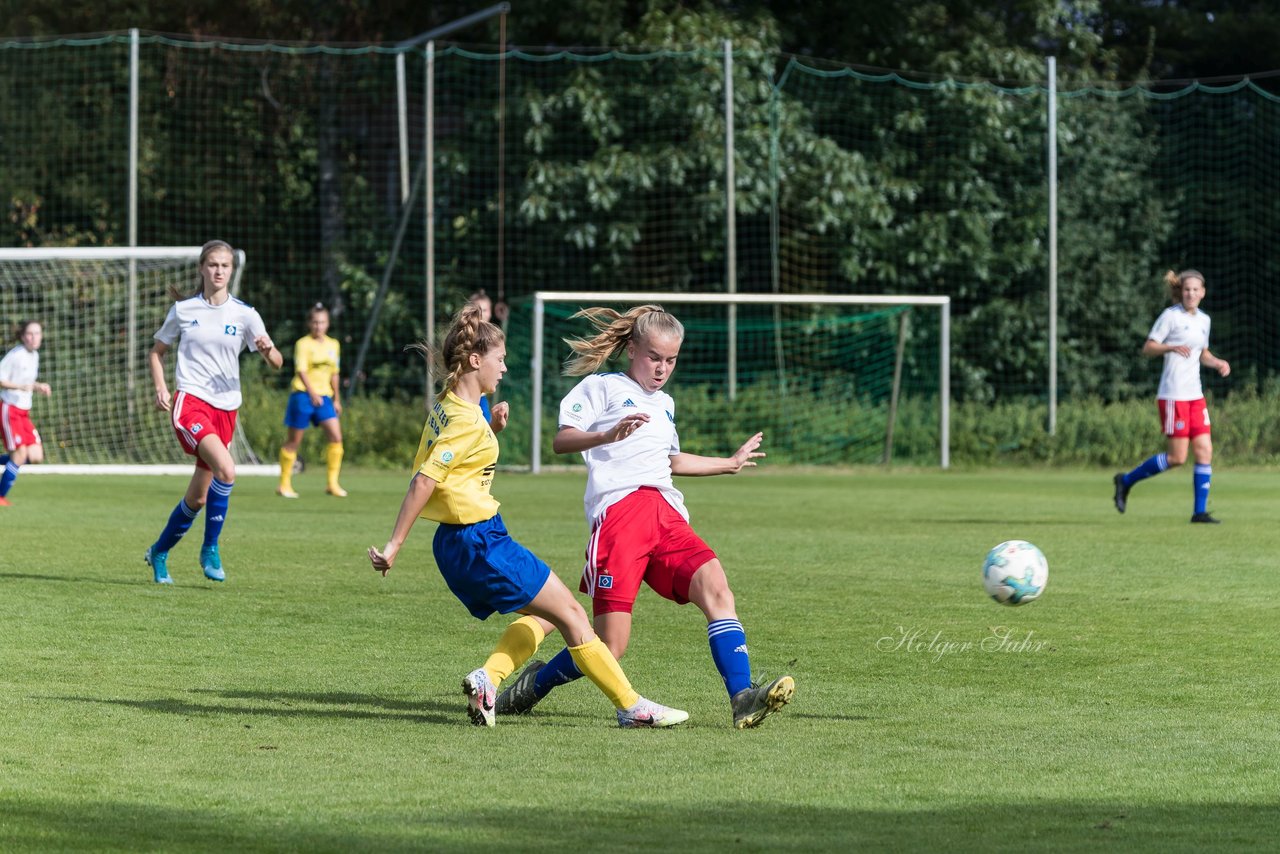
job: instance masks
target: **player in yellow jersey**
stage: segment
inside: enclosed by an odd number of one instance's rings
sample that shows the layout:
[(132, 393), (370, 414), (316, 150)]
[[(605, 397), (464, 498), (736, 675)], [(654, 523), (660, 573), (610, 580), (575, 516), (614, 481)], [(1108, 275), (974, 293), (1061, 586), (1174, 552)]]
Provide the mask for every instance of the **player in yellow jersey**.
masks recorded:
[(293, 469), (305, 429), (310, 425), (317, 425), (323, 430), (329, 443), (326, 451), (327, 473), (326, 493), (338, 497), (346, 497), (348, 493), (339, 485), (338, 478), (344, 451), (339, 417), (342, 412), (339, 377), (340, 343), (327, 335), (330, 322), (329, 311), (318, 302), (309, 312), (308, 320), (309, 334), (296, 342), (294, 353), (295, 374), (284, 422), (289, 431), (279, 454), (281, 472), (277, 493), (286, 498), (297, 498), (298, 494), (292, 486)]
[[(560, 631), (576, 664), (614, 704), (620, 727), (666, 727), (685, 722), (688, 713), (644, 699), (632, 687), (612, 654), (594, 633), (581, 605), (548, 566), (508, 534), (491, 491), (499, 453), (497, 440), (478, 403), (482, 395), (494, 392), (505, 371), (505, 336), (500, 328), (482, 319), (480, 307), (469, 303), (457, 314), (444, 340), (441, 356), (447, 376), (424, 427), (414, 465), (416, 470), (397, 516), (391, 538), (381, 550), (372, 546), (367, 551), (374, 569), (386, 575), (418, 517), (439, 523), (433, 541), (434, 560), (450, 589), (477, 619), (485, 619), (494, 612), (525, 614), (510, 625), (483, 666), (469, 673), (461, 683), (468, 700), (468, 715), (475, 725), (493, 726), (497, 685), (533, 655), (546, 632), (539, 618)], [(414, 346), (429, 355), (424, 344)]]

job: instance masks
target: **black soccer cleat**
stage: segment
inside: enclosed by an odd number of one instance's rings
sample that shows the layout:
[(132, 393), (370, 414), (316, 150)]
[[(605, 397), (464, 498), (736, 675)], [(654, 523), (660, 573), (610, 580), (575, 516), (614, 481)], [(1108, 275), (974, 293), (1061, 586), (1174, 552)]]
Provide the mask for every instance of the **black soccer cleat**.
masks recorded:
[(1216, 519), (1207, 512), (1200, 513), (1196, 513), (1190, 518), (1190, 523), (1221, 524), (1220, 520)]
[(1125, 482), (1125, 477), (1124, 473), (1117, 473), (1113, 479), (1115, 488), (1114, 497), (1115, 508), (1122, 514), (1126, 511), (1127, 498), (1130, 488)]

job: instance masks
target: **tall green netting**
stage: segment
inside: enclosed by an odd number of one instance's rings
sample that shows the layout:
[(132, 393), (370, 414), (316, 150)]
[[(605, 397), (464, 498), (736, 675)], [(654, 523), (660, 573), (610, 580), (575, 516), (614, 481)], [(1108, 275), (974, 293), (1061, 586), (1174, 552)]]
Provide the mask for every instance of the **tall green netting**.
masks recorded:
[(0, 203), (4, 212), (0, 246), (98, 245), (124, 241), (127, 216), (126, 149), (129, 111), (128, 45), (113, 37), (53, 42), (0, 42)]
[[(898, 374), (901, 390), (891, 453), (894, 461), (933, 464), (938, 460), (937, 309), (898, 306), (872, 311), (854, 306), (742, 305), (736, 309), (736, 393), (729, 397), (729, 313), (723, 303), (667, 306), (685, 325), (686, 334), (668, 392), (676, 399), (676, 419), (684, 452), (714, 456), (729, 455), (754, 433), (762, 430), (770, 464), (828, 465), (881, 463), (886, 459), (899, 337), (914, 326), (933, 328), (928, 344), (914, 344), (913, 362), (935, 366), (934, 371), (916, 372), (906, 368)], [(557, 457), (551, 450), (560, 400), (582, 377), (563, 376), (562, 365), (571, 353), (564, 340), (591, 335), (590, 325), (570, 316), (581, 307), (578, 303), (546, 302), (544, 312), (541, 464), (580, 463), (578, 455)], [(528, 465), (530, 446), (519, 438), (530, 435), (532, 338), (532, 305), (523, 301), (513, 310), (508, 341), (508, 373), (498, 394), (511, 402), (513, 415), (504, 437), (503, 463)], [(637, 304), (633, 301), (606, 305), (623, 312)], [(625, 357), (619, 357), (606, 370), (625, 370)]]
[[(725, 150), (725, 58), (722, 52), (485, 53), (438, 45), (429, 68), (424, 48), (404, 53), (408, 175), (425, 176), (425, 128), (432, 127), (434, 213), (428, 217), (425, 177), (405, 203), (394, 50), (195, 42), (145, 35), (139, 40), (139, 244), (189, 245), (220, 236), (249, 252), (243, 289), (284, 347), (304, 333), (305, 310), (319, 300), (330, 305), (349, 371), (364, 348), (362, 388), (383, 398), (417, 402), (424, 390), (421, 363), (401, 348), (426, 334), (429, 287), (438, 323), (477, 288), (517, 307), (536, 289), (778, 293), (946, 294), (953, 299), (955, 396), (961, 401), (1043, 401), (1048, 393), (1046, 89), (949, 80), (924, 82), (744, 51), (733, 56), (736, 281), (729, 282)], [(1059, 388), (1061, 399), (1149, 397), (1159, 365), (1137, 356), (1142, 339), (1165, 300), (1159, 277), (1167, 267), (1197, 266), (1207, 277), (1214, 350), (1233, 362), (1233, 378), (1209, 381), (1214, 392), (1264, 387), (1280, 373), (1280, 301), (1275, 300), (1280, 102), (1255, 86), (1112, 90), (1065, 77), (1059, 96)], [(121, 245), (127, 240), (128, 37), (0, 43), (0, 245)], [(929, 324), (911, 324), (909, 354), (928, 351)]]

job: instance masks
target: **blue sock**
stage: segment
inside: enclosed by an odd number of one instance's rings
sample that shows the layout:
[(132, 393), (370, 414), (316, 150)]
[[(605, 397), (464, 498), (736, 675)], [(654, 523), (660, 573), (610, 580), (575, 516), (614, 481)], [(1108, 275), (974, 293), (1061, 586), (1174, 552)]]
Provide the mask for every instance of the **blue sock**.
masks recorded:
[(1195, 513), (1206, 513), (1212, 470), (1211, 464), (1197, 464), (1193, 468), (1193, 481), (1195, 493), (1194, 501)]
[(6, 456), (3, 475), (0, 475), (0, 497), (6, 497), (18, 475), (19, 470), (19, 466), (11, 461)]
[(6, 466), (10, 459), (10, 454), (0, 454), (0, 466)]
[(1140, 481), (1163, 472), (1167, 470), (1169, 466), (1166, 453), (1162, 452), (1153, 456), (1142, 463), (1124, 476), (1124, 482), (1126, 486), (1131, 486)]
[(550, 662), (538, 671), (535, 680), (534, 690), (537, 698), (542, 699), (554, 688), (583, 677), (567, 647), (561, 650)]
[(731, 697), (751, 685), (751, 670), (744, 629), (738, 619), (721, 619), (708, 623), (707, 632), (712, 656), (716, 667), (720, 674)]
[(153, 551), (166, 553), (174, 547), (190, 528), (199, 510), (188, 507), (185, 500), (180, 500), (170, 516), (166, 526), (153, 546)]
[(234, 483), (227, 483), (214, 478), (211, 483), (207, 495), (204, 543), (205, 547), (217, 544), (228, 512), (229, 500)]

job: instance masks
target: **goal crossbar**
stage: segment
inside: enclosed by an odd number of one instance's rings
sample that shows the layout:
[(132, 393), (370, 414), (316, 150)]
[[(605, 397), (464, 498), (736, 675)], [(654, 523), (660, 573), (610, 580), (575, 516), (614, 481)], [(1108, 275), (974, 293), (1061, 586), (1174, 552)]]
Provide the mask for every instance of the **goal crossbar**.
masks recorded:
[(865, 306), (920, 306), (937, 308), (939, 312), (940, 441), (939, 456), (941, 469), (949, 469), (950, 418), (950, 296), (929, 295), (801, 294), (704, 294), (665, 292), (643, 293), (623, 293), (596, 291), (536, 291), (533, 296), (533, 342), (531, 372), (532, 386), (531, 472), (537, 473), (541, 470), (542, 398), (544, 371), (544, 355), (543, 344), (546, 304), (550, 302), (589, 305), (616, 303), (642, 304), (649, 303), (735, 305), (842, 305)]

